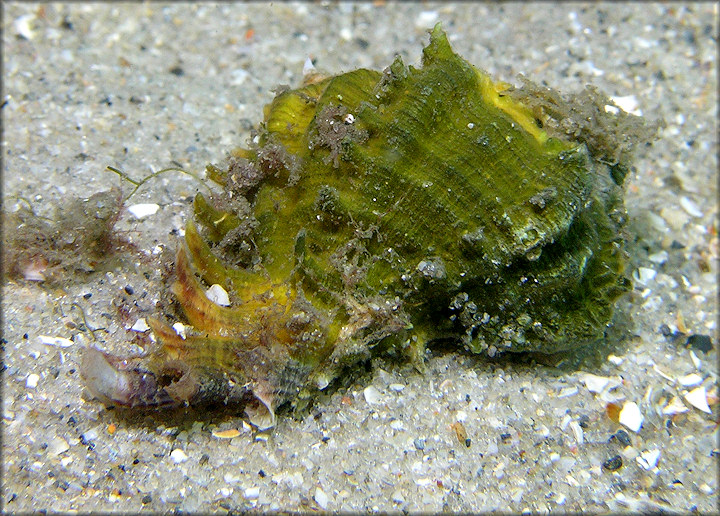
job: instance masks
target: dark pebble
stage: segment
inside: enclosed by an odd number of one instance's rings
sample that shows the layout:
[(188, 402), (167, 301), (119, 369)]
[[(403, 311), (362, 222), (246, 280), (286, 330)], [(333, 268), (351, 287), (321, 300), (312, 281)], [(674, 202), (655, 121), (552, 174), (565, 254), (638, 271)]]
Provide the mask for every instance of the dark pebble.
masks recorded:
[(152, 497), (150, 494), (146, 494), (148, 495), (143, 496), (142, 501), (143, 504), (148, 504), (152, 502)]
[(666, 324), (662, 324), (659, 329), (660, 333), (665, 337), (670, 337), (673, 333), (669, 326)]
[(615, 471), (621, 468), (623, 463), (622, 462), (622, 457), (619, 455), (617, 455), (603, 462), (602, 467), (609, 471)]
[(184, 72), (183, 68), (179, 66), (175, 66), (168, 71), (174, 75), (178, 76), (183, 76), (185, 72)]
[(685, 245), (680, 242), (674, 239), (670, 245), (671, 250), (672, 249), (681, 249), (685, 248)]
[(581, 415), (578, 420), (578, 423), (581, 428), (585, 429), (589, 428), (590, 419), (589, 416), (585, 415)]
[(510, 439), (511, 438), (511, 434), (509, 433), (502, 433), (504, 434), (500, 434), (500, 439), (503, 443), (507, 443)]
[(262, 478), (265, 478), (266, 474), (262, 469), (258, 471), (258, 475)]
[(128, 295), (132, 295), (134, 294), (134, 290), (130, 285), (126, 285), (124, 289), (125, 291)]
[(713, 347), (712, 341), (709, 335), (694, 334), (688, 337), (686, 344), (686, 346), (690, 347), (699, 351), (706, 352), (710, 351)]
[(609, 440), (611, 442), (615, 440), (619, 442), (622, 446), (631, 446), (632, 443), (629, 434), (625, 430), (621, 429), (611, 436)]
[(466, 447), (470, 447), (471, 445), (471, 439), (466, 437), (465, 442)]
[(414, 440), (414, 445), (417, 450), (424, 450), (425, 446), (425, 441), (426, 440), (417, 438), (417, 439)]
[(92, 293), (87, 293), (83, 295), (83, 298), (86, 299), (90, 299), (92, 297)]

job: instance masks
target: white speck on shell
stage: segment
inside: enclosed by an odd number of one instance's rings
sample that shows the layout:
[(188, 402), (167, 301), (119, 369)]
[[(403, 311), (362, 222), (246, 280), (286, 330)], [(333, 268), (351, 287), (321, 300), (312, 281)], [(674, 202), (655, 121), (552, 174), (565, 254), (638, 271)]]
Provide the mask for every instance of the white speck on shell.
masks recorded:
[(206, 291), (206, 295), (211, 301), (220, 306), (230, 306), (230, 301), (229, 296), (227, 292), (220, 284), (214, 284)]
[(159, 210), (159, 205), (154, 203), (141, 203), (132, 205), (127, 208), (128, 212), (132, 214), (135, 218), (140, 219), (153, 215)]
[(619, 423), (631, 430), (637, 433), (641, 429), (644, 418), (638, 406), (635, 402), (626, 402), (619, 414)]
[(178, 336), (180, 336), (183, 340), (186, 339), (186, 327), (182, 322), (177, 322), (172, 325), (172, 327)]
[(712, 412), (707, 402), (707, 395), (705, 387), (701, 386), (691, 391), (684, 395), (684, 397), (689, 404), (698, 409), (709, 414)]

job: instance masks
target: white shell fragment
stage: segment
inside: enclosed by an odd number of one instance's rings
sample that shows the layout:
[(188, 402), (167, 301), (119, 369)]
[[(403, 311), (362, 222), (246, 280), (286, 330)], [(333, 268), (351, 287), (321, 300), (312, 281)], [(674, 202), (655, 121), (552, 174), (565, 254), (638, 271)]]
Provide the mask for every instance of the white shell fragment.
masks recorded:
[(230, 306), (230, 301), (229, 296), (227, 292), (221, 285), (217, 284), (213, 284), (206, 292), (207, 297), (213, 302), (218, 305), (223, 306)]
[(314, 494), (314, 498), (318, 505), (323, 509), (327, 509), (328, 504), (329, 500), (327, 494), (319, 487), (317, 487)]
[(75, 343), (71, 340), (66, 338), (60, 337), (55, 337), (43, 335), (39, 335), (38, 338), (43, 344), (53, 346), (65, 348), (72, 346)]
[(654, 269), (643, 267), (638, 267), (637, 271), (634, 271), (632, 275), (636, 282), (646, 285), (650, 282), (656, 277), (657, 273)]
[(692, 387), (700, 384), (703, 382), (703, 378), (699, 375), (695, 373), (692, 373), (682, 377), (677, 380), (679, 384), (685, 387)]
[(260, 491), (259, 487), (250, 487), (245, 489), (244, 494), (244, 498), (249, 500), (253, 500), (258, 498), (260, 493)]
[(381, 394), (376, 387), (372, 386), (368, 386), (370, 387), (365, 388), (363, 392), (365, 400), (370, 404), (376, 404), (380, 402), (382, 398)]
[(654, 469), (657, 465), (660, 458), (661, 454), (660, 450), (650, 450), (643, 452), (637, 457), (636, 456), (636, 460), (645, 470), (650, 470)]
[(677, 414), (688, 412), (689, 410), (682, 402), (678, 397), (673, 397), (669, 403), (662, 409), (662, 414), (671, 416)]
[(637, 433), (641, 428), (644, 418), (638, 406), (635, 402), (626, 402), (619, 414), (619, 420), (620, 424)]
[(707, 402), (707, 395), (705, 387), (701, 386), (691, 391), (684, 395), (687, 402), (694, 407), (700, 410), (709, 414), (712, 412)]
[(176, 448), (171, 452), (170, 457), (173, 461), (177, 464), (187, 461), (189, 457), (186, 454), (182, 449)]
[(150, 328), (147, 323), (145, 318), (139, 318), (131, 328), (132, 331), (140, 332), (144, 332), (150, 329)]
[(159, 205), (154, 203), (142, 203), (129, 206), (127, 209), (135, 218), (140, 219), (153, 215), (159, 210)]
[(703, 217), (703, 212), (699, 210), (695, 203), (687, 197), (683, 196), (680, 200), (680, 203), (683, 209), (690, 215), (694, 217)]
[(178, 336), (180, 336), (183, 340), (186, 339), (186, 327), (182, 322), (177, 322), (172, 325), (172, 327)]
[(38, 374), (33, 373), (29, 375), (28, 375), (26, 379), (26, 388), (33, 389), (35, 389), (37, 386), (40, 378)]
[(598, 376), (590, 373), (585, 373), (580, 376), (580, 378), (583, 382), (589, 391), (596, 393), (600, 392), (610, 383), (610, 378)]

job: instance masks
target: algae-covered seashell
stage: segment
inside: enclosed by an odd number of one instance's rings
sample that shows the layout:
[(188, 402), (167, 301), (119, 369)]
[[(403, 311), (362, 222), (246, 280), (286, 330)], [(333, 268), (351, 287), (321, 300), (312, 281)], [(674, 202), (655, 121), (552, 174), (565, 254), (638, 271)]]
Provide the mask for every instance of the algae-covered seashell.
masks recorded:
[[(149, 320), (161, 348), (145, 357), (122, 361), (95, 350), (87, 352), (85, 374), (90, 388), (107, 401), (128, 406), (166, 406), (217, 400), (244, 402), (252, 421), (260, 427), (272, 426), (276, 407), (289, 401), (296, 405), (327, 385), (349, 367), (377, 353), (406, 357), (420, 365), (428, 341), (451, 338), (475, 352), (557, 352), (599, 341), (610, 321), (615, 300), (631, 286), (624, 274), (622, 180), (629, 164), (600, 156), (585, 132), (562, 133), (557, 113), (542, 109), (548, 98), (524, 99), (505, 84), (497, 82), (455, 54), (438, 25), (423, 53), (422, 67), (406, 66), (399, 57), (383, 72), (362, 69), (306, 83), (302, 88), (281, 91), (265, 109), (265, 119), (251, 148), (235, 150), (225, 166), (208, 166), (208, 176), (223, 187), (223, 193), (209, 199), (198, 194), (194, 204), (196, 222), (188, 221), (184, 244), (178, 250), (173, 291), (192, 330), (183, 338), (161, 320)], [(230, 291), (232, 306), (219, 306), (207, 298), (204, 290), (215, 283)], [(616, 115), (608, 113), (602, 122), (607, 126)]]

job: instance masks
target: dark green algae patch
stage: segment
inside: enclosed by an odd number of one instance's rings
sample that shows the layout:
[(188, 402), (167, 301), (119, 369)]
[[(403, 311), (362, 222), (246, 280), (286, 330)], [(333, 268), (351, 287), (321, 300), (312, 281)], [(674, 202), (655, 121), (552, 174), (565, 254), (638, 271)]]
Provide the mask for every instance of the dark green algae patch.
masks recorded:
[[(261, 428), (273, 426), (276, 407), (288, 403), (300, 407), (351, 367), (379, 354), (403, 356), (420, 367), (428, 342), (453, 340), (470, 351), (493, 356), (500, 352), (556, 353), (599, 343), (611, 323), (615, 301), (631, 287), (625, 271), (623, 183), (635, 143), (649, 139), (651, 132), (637, 117), (603, 110), (611, 102), (590, 89), (577, 97), (583, 105), (570, 104), (555, 92), (527, 81), (519, 91), (496, 81), (455, 54), (440, 26), (434, 27), (420, 67), (406, 66), (399, 57), (383, 72), (362, 69), (327, 78), (310, 77), (301, 88), (281, 91), (265, 109), (265, 119), (249, 149), (235, 149), (223, 166), (208, 165), (208, 177), (223, 187), (219, 194), (194, 198), (195, 222), (189, 221), (176, 261), (176, 280), (172, 289), (189, 329), (185, 338), (157, 318), (148, 321), (159, 344), (148, 356), (120, 359), (91, 348), (85, 352), (83, 374), (91, 390), (107, 403), (132, 407), (161, 407), (219, 401), (243, 403), (252, 422)], [(231, 306), (220, 306), (206, 297), (206, 287), (217, 283), (230, 293)]]

